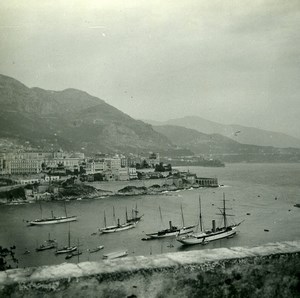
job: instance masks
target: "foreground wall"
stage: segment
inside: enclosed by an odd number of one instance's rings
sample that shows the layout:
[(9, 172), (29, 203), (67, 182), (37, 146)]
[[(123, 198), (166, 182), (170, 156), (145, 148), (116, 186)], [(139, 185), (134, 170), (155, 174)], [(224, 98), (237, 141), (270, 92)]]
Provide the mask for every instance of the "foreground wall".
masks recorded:
[(85, 262), (77, 264), (67, 263), (55, 266), (10, 270), (0, 273), (0, 297), (132, 297), (261, 297), (300, 297), (300, 241), (274, 243), (259, 247), (247, 248), (225, 248), (173, 253), (149, 257), (133, 257), (110, 261), (96, 262)]

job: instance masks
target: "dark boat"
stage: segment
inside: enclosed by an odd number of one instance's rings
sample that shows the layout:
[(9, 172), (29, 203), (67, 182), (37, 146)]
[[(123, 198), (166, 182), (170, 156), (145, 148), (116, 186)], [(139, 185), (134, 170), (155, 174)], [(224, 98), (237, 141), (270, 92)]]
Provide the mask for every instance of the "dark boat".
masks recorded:
[[(181, 207), (182, 222), (183, 226), (181, 227), (179, 227), (173, 226), (171, 221), (169, 221), (169, 227), (168, 229), (164, 229), (157, 232), (151, 233), (145, 234), (152, 239), (156, 239), (168, 237), (177, 236), (188, 234), (193, 232), (193, 230), (195, 227), (195, 225), (187, 226), (184, 225), (184, 219), (183, 215), (182, 206)], [(162, 216), (160, 206), (159, 208), (160, 216), (162, 222)]]
[(138, 216), (139, 212), (137, 208), (137, 206), (136, 204), (135, 209), (132, 209), (132, 214), (131, 218), (129, 218), (127, 212), (127, 207), (126, 210), (126, 223), (133, 223), (135, 224), (139, 222), (144, 215), (145, 214)]
[(77, 246), (71, 246), (70, 243), (70, 226), (69, 224), (68, 240), (68, 246), (65, 246), (61, 248), (56, 250), (55, 254), (57, 255), (58, 254), (63, 254), (72, 252), (77, 250)]
[(43, 244), (42, 244), (38, 247), (36, 249), (37, 253), (38, 251), (42, 251), (46, 250), (56, 248), (56, 240), (54, 239), (50, 239), (50, 234), (49, 232), (48, 240), (45, 240)]

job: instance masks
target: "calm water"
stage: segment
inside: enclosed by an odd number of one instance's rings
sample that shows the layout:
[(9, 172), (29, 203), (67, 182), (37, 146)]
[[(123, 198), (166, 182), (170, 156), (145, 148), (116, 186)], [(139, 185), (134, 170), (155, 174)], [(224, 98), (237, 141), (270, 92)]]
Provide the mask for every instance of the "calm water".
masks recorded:
[[(102, 254), (126, 248), (131, 256), (157, 254), (185, 250), (195, 250), (219, 247), (246, 246), (254, 246), (270, 242), (300, 239), (300, 208), (292, 207), (296, 203), (300, 203), (300, 164), (234, 164), (221, 168), (190, 167), (189, 170), (196, 173), (200, 176), (216, 176), (224, 187), (215, 189), (205, 188), (175, 192), (154, 196), (116, 197), (94, 200), (71, 201), (67, 203), (68, 215), (78, 215), (78, 221), (70, 224), (71, 230), (71, 242), (76, 245), (78, 240), (83, 253), (80, 257), (80, 261), (93, 260), (102, 260)], [(69, 224), (27, 227), (26, 220), (40, 218), (40, 208), (38, 204), (27, 204), (16, 206), (0, 206), (0, 245), (5, 247), (16, 245), (16, 256), (19, 260), (20, 267), (65, 263), (65, 255), (54, 256), (54, 250), (35, 252), (35, 248), (48, 238), (48, 233), (58, 241), (59, 246), (66, 246)], [(141, 241), (145, 233), (154, 232), (160, 229), (168, 227), (168, 221), (172, 220), (174, 226), (182, 223), (180, 208), (182, 203), (186, 225), (198, 223), (198, 196), (201, 195), (204, 224), (207, 228), (211, 228), (211, 220), (216, 218), (218, 224), (217, 207), (222, 205), (222, 192), (226, 194), (227, 206), (233, 209), (229, 211), (236, 216), (229, 218), (236, 222), (245, 221), (239, 228), (239, 234), (231, 239), (225, 239), (212, 242), (205, 246), (198, 245), (184, 248), (174, 239), (169, 239), (146, 241)], [(104, 225), (103, 211), (105, 210), (108, 224), (113, 224), (112, 210), (114, 205), (116, 212), (116, 217), (120, 219), (122, 223), (125, 219), (125, 208), (131, 209), (136, 205), (144, 216), (142, 221), (133, 229), (122, 232), (105, 235), (90, 235)], [(50, 215), (52, 209), (55, 215), (63, 215), (64, 209), (62, 202), (46, 202), (42, 204), (44, 216)], [(99, 245), (105, 245), (103, 250), (93, 254), (87, 252), (87, 248), (93, 248)], [(163, 225), (160, 220), (159, 205), (162, 211)], [(66, 262), (77, 262), (76, 256)], [(30, 250), (30, 254), (24, 255), (24, 250)], [(268, 228), (269, 232), (263, 230)]]

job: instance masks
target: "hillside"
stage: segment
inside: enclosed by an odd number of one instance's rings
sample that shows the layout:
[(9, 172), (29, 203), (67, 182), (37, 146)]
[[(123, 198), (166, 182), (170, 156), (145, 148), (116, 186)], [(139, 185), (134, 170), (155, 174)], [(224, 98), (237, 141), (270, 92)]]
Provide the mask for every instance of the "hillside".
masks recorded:
[(34, 147), (48, 149), (60, 147), (65, 150), (83, 150), (87, 153), (98, 152), (125, 152), (174, 151), (174, 147), (166, 137), (153, 130), (152, 126), (134, 119), (98, 98), (92, 96), (85, 92), (74, 89), (68, 89), (61, 91), (51, 91), (38, 88), (29, 88), (12, 78), (0, 74), (0, 137), (15, 141), (22, 144), (29, 143)]
[(286, 149), (269, 146), (262, 146), (242, 144), (227, 137), (217, 134), (207, 134), (201, 133), (196, 130), (172, 125), (165, 125), (163, 126), (154, 126), (154, 129), (161, 134), (165, 135), (170, 141), (179, 146), (189, 149), (197, 155), (200, 155), (205, 157), (219, 159), (224, 162), (300, 162), (300, 149), (285, 148)]
[(200, 117), (194, 116), (188, 116), (183, 118), (173, 119), (163, 122), (151, 121), (146, 120), (144, 121), (153, 125), (174, 125), (197, 130), (197, 131), (208, 134), (219, 134), (225, 136), (234, 140), (240, 143), (247, 144), (262, 146), (271, 146), (281, 148), (287, 148), (289, 147), (300, 148), (300, 139), (287, 135), (282, 133), (264, 130), (256, 128), (239, 125), (227, 125), (218, 123), (204, 119)]

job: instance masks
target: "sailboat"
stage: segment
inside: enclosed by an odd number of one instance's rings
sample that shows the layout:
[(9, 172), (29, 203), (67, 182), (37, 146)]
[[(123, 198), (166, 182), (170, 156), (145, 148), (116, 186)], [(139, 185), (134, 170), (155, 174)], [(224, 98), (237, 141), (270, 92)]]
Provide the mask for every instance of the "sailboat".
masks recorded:
[(126, 209), (126, 223), (138, 223), (140, 221), (144, 214), (139, 216), (138, 217), (139, 212), (137, 208), (137, 203), (134, 210), (133, 208), (132, 210), (132, 214), (131, 218), (128, 217), (127, 208)]
[[(195, 226), (195, 225), (188, 226), (186, 227), (184, 223), (184, 219), (183, 215), (182, 206), (181, 207), (182, 223), (182, 227), (177, 227), (172, 225), (172, 221), (169, 221), (169, 228), (167, 229), (161, 230), (157, 232), (145, 234), (149, 237), (153, 239), (155, 239), (167, 237), (183, 235), (185, 234), (192, 233)], [(161, 220), (162, 222), (162, 218), (161, 209), (159, 205), (159, 209)]]
[[(111, 226), (107, 226), (106, 222), (106, 218), (105, 211), (104, 212), (104, 223), (105, 227), (104, 228), (100, 228), (99, 231), (102, 233), (110, 233), (122, 231), (127, 230), (133, 228), (135, 228), (135, 224), (137, 223), (128, 223), (120, 224), (120, 220), (118, 218), (117, 223), (117, 224)], [(115, 210), (113, 206), (113, 213), (114, 223), (115, 221)]]
[(78, 243), (75, 251), (73, 251), (67, 255), (66, 255), (65, 259), (69, 259), (75, 256), (78, 256), (78, 263), (79, 261), (79, 255), (83, 254), (81, 253), (83, 252), (79, 250), (79, 245), (80, 247), (79, 243), (79, 239), (78, 238)]
[(56, 240), (50, 238), (50, 232), (48, 235), (48, 239), (44, 241), (44, 243), (40, 245), (40, 246), (36, 248), (36, 251), (42, 251), (50, 249), (55, 248), (57, 244), (56, 245)]
[(237, 228), (243, 221), (237, 224), (233, 224), (229, 225), (228, 223), (227, 216), (234, 216), (229, 214), (225, 214), (227, 209), (225, 203), (225, 195), (223, 192), (223, 207), (219, 209), (220, 213), (216, 215), (221, 215), (223, 218), (223, 226), (219, 227), (216, 227), (215, 220), (212, 220), (212, 229), (204, 231), (203, 226), (201, 211), (201, 200), (199, 195), (199, 200), (200, 214), (199, 216), (200, 232), (191, 234), (177, 238), (177, 240), (184, 245), (205, 244), (211, 241), (226, 238), (230, 238), (235, 236), (237, 232)]
[(68, 246), (63, 246), (65, 247), (56, 250), (55, 254), (59, 254), (70, 253), (77, 250), (77, 246), (71, 246), (70, 241), (71, 236), (70, 235), (70, 225), (69, 223), (68, 239)]
[(54, 216), (53, 211), (51, 211), (51, 217), (45, 218), (43, 218), (41, 202), (40, 204), (41, 217), (40, 219), (36, 219), (32, 221), (29, 221), (29, 225), (40, 225), (55, 224), (69, 222), (75, 221), (77, 220), (77, 216), (68, 216), (67, 213), (66, 206), (64, 203), (65, 212), (65, 216), (58, 217)]

